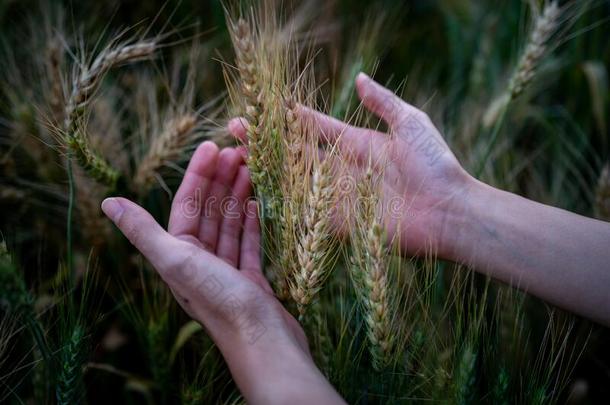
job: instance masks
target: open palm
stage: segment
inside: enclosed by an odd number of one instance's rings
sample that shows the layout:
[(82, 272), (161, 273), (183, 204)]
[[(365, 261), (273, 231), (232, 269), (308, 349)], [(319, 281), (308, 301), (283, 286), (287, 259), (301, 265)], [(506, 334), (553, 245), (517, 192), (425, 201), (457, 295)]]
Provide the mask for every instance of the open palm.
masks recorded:
[(256, 202), (248, 200), (251, 193), (250, 179), (240, 149), (228, 148), (219, 151), (215, 144), (207, 142), (199, 146), (188, 167), (181, 185), (173, 202), (167, 232), (141, 207), (123, 198), (106, 199), (101, 207), (131, 242), (151, 263), (170, 288), (183, 309), (192, 317), (202, 323), (219, 346), (224, 342), (237, 338), (248, 344), (253, 344), (261, 337), (298, 344), (304, 351), (308, 351), (305, 336), (299, 324), (278, 302), (261, 271), (260, 258), (260, 233)]

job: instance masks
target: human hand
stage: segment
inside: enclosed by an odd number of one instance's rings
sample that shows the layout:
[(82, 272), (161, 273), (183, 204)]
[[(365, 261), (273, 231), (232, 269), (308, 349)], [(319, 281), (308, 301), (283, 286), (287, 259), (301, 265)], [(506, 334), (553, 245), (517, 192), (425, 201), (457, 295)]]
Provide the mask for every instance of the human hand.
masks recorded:
[[(399, 241), (403, 252), (416, 254), (434, 250), (441, 255), (453, 245), (451, 233), (445, 230), (447, 216), (456, 215), (461, 209), (460, 200), (476, 181), (463, 169), (439, 132), (425, 113), (410, 105), (362, 73), (356, 78), (356, 88), (364, 107), (382, 119), (389, 127), (389, 133), (353, 126), (304, 106), (299, 108), (300, 118), (316, 126), (326, 142), (337, 145), (338, 154), (329, 158), (340, 160), (340, 164), (333, 164), (333, 167), (342, 167), (341, 180), (356, 184), (371, 164), (374, 171), (382, 173), (380, 209), (389, 240)], [(245, 126), (238, 118), (229, 123), (229, 129), (235, 137), (246, 140)], [(341, 215), (342, 210), (337, 210), (338, 216), (333, 219), (340, 234), (347, 234), (349, 221)]]
[[(212, 142), (204, 142), (195, 152), (173, 202), (167, 232), (143, 209), (125, 198), (109, 198), (103, 202), (102, 209), (130, 241), (150, 262), (167, 284), (183, 309), (204, 326), (223, 354), (240, 389), (249, 402), (281, 403), (281, 398), (298, 394), (293, 391), (310, 382), (339, 398), (316, 368), (309, 353), (306, 337), (298, 322), (286, 311), (276, 298), (261, 271), (260, 258), (260, 233), (256, 202), (247, 200), (251, 193), (250, 179), (240, 149), (226, 148), (221, 151)], [(291, 375), (303, 381), (280, 384)]]

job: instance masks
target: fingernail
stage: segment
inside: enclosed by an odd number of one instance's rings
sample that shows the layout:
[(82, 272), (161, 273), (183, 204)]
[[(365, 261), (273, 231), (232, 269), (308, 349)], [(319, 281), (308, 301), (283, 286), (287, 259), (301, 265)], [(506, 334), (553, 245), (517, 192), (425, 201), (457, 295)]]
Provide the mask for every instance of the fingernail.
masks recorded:
[(228, 129), (234, 131), (238, 131), (242, 129), (247, 127), (247, 122), (245, 119), (238, 117), (234, 118), (232, 118), (228, 123)]
[(122, 215), (124, 211), (122, 204), (115, 198), (106, 198), (102, 203), (101, 208), (104, 213), (114, 222), (118, 222)]
[(357, 75), (356, 80), (356, 82), (358, 90), (358, 92), (361, 98), (367, 98), (370, 92), (369, 85), (370, 84), (372, 80), (368, 75), (363, 72), (361, 72)]

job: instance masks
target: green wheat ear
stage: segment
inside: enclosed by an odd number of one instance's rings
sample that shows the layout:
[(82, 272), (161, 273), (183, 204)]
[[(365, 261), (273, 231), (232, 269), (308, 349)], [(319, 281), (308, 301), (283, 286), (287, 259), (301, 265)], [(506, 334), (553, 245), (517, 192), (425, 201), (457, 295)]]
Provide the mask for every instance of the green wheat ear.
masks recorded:
[(169, 332), (169, 325), (167, 313), (165, 313), (157, 320), (150, 320), (148, 326), (147, 341), (150, 367), (154, 380), (158, 386), (159, 390), (165, 394), (169, 386), (171, 375), (168, 338)]
[(472, 402), (474, 397), (474, 390), (476, 382), (476, 372), (477, 352), (473, 350), (471, 345), (467, 343), (460, 356), (457, 367), (455, 378), (456, 390), (456, 402), (459, 404), (467, 404)]
[(12, 312), (21, 314), (29, 312), (33, 304), (33, 300), (26, 288), (24, 280), (16, 270), (7, 249), (5, 241), (0, 244), (0, 305), (7, 310)]
[(119, 172), (110, 165), (107, 161), (92, 150), (87, 143), (84, 137), (80, 135), (73, 135), (68, 137), (67, 142), (75, 157), (78, 163), (90, 177), (99, 182), (106, 185), (111, 189), (115, 189), (119, 176)]
[(82, 369), (83, 345), (85, 336), (84, 330), (80, 325), (76, 325), (73, 330), (66, 344), (61, 350), (60, 355), (59, 372), (56, 389), (56, 399), (58, 404), (73, 404), (82, 402), (84, 395), (84, 390), (82, 378)]
[(24, 279), (14, 264), (8, 252), (5, 241), (0, 243), (0, 307), (23, 318), (24, 322), (29, 330), (37, 346), (45, 361), (50, 361), (51, 357), (51, 352), (45, 339), (45, 335), (42, 327), (36, 317), (34, 309), (34, 299), (26, 287)]

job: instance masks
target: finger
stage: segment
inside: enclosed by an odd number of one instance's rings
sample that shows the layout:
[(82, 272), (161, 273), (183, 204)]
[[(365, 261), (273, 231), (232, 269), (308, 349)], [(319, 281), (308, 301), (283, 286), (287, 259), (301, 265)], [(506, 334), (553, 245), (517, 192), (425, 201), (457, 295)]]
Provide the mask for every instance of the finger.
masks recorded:
[(202, 202), (206, 199), (208, 190), (212, 181), (216, 167), (218, 156), (218, 147), (212, 142), (207, 141), (201, 144), (194, 153), (188, 166), (185, 175), (173, 201), (170, 216), (168, 228), (170, 234), (175, 236), (182, 235), (191, 235), (197, 238), (199, 229), (200, 218), (201, 214)]
[(229, 121), (227, 126), (230, 133), (237, 139), (247, 144), (247, 131), (248, 123), (245, 118), (237, 117), (239, 118), (234, 118)]
[(326, 143), (335, 143), (341, 136), (350, 137), (349, 129), (357, 129), (348, 124), (335, 118), (303, 105), (299, 105), (298, 111), (299, 118), (308, 126), (312, 128), (321, 135), (321, 140)]
[(225, 198), (229, 192), (242, 159), (241, 155), (233, 148), (225, 148), (219, 152), (214, 178), (210, 187), (207, 199), (204, 202), (201, 214), (198, 237), (202, 244), (211, 252), (215, 252), (218, 240), (219, 226), (221, 222), (221, 206)]
[(364, 73), (360, 73), (356, 79), (356, 86), (359, 96), (365, 107), (387, 123), (390, 128), (396, 132), (408, 123), (410, 117), (421, 114), (421, 111), (405, 102), (399, 97), (391, 91), (376, 82)]
[(235, 148), (237, 152), (241, 155), (243, 160), (246, 161), (246, 160), (248, 156), (248, 152), (247, 147), (242, 145), (243, 146), (238, 146)]
[(262, 274), (260, 259), (260, 226), (256, 201), (251, 200), (247, 203), (246, 208), (241, 246), (240, 259), (240, 270), (253, 272)]
[(102, 203), (102, 210), (115, 224), (120, 230), (139, 251), (146, 257), (157, 270), (161, 271), (168, 267), (168, 257), (164, 252), (171, 251), (177, 240), (167, 233), (154, 219), (149, 213), (135, 203), (123, 198), (107, 198)]
[(247, 167), (243, 165), (239, 167), (235, 180), (231, 197), (222, 208), (222, 221), (220, 226), (217, 250), (216, 248), (217, 256), (223, 259), (236, 268), (239, 263), (240, 243), (240, 239), (244, 214), (244, 203), (252, 191), (251, 183)]
[(299, 111), (300, 116), (320, 135), (320, 140), (326, 143), (337, 146), (343, 157), (361, 161), (366, 161), (372, 152), (377, 150), (389, 139), (384, 133), (370, 129), (355, 127), (320, 112), (301, 105)]

